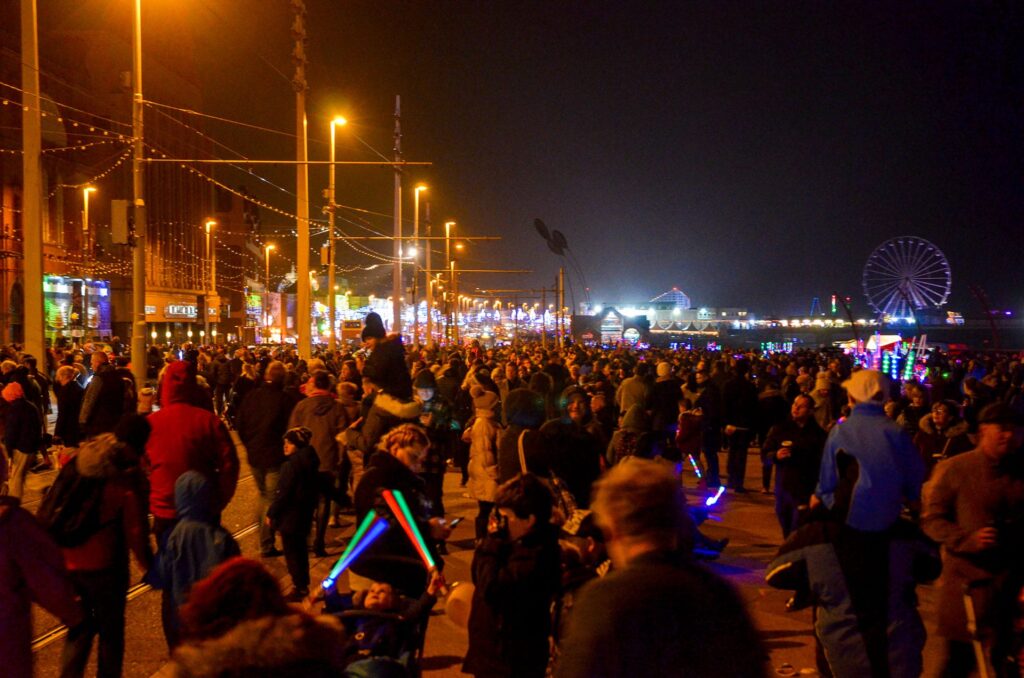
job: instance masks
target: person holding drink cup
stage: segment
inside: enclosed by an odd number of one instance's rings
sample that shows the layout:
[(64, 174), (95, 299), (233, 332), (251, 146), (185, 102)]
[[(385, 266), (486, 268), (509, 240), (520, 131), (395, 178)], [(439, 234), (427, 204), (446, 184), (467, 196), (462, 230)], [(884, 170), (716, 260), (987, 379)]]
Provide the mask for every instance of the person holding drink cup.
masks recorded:
[(766, 459), (777, 466), (775, 482), (776, 513), (785, 539), (796, 528), (801, 511), (805, 510), (817, 483), (820, 465), (827, 434), (813, 417), (814, 401), (808, 394), (800, 394), (793, 401), (788, 420), (772, 427), (765, 438), (762, 450)]

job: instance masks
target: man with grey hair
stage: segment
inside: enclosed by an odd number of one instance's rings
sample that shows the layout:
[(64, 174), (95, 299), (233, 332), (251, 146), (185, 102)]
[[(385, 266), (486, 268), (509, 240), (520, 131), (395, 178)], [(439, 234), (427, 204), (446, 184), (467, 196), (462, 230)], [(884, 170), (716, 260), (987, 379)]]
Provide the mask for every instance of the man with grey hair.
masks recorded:
[(766, 675), (766, 656), (757, 633), (736, 592), (719, 577), (690, 560), (688, 544), (693, 531), (682, 492), (668, 464), (631, 457), (617, 465), (596, 484), (592, 507), (604, 535), (614, 571), (585, 585), (578, 597), (556, 673), (559, 678), (658, 676), (663, 677), (754, 677)]

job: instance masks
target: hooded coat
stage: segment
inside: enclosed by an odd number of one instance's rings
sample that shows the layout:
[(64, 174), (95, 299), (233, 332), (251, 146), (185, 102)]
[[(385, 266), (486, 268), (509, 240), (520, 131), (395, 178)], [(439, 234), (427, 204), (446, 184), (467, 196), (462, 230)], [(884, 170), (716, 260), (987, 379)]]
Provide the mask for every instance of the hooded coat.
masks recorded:
[(183, 473), (190, 470), (199, 472), (214, 482), (215, 512), (219, 513), (230, 501), (236, 489), (239, 473), (239, 458), (223, 424), (217, 416), (208, 410), (192, 405), (189, 400), (195, 387), (194, 366), (180, 360), (168, 366), (164, 376), (164, 403), (161, 409), (148, 417), (152, 430), (146, 446), (144, 461), (150, 484), (150, 511), (158, 518), (171, 519), (175, 517), (175, 483)]
[(472, 579), (475, 587), (469, 621), (469, 646), (462, 669), (466, 673), (490, 677), (527, 678), (544, 676), (549, 654), (549, 637), (551, 633), (551, 606), (559, 587), (561, 575), (560, 552), (555, 528), (548, 523), (539, 523), (529, 533), (514, 542), (489, 535), (475, 551), (472, 566)]
[(520, 435), (522, 435), (523, 449), (528, 471), (544, 477), (550, 477), (550, 457), (546, 437), (537, 430), (544, 423), (545, 413), (545, 401), (543, 396), (523, 387), (509, 392), (504, 404), (504, 412), (508, 426), (499, 436), (497, 453), (498, 483), (504, 483), (522, 472), (518, 451)]
[(77, 571), (99, 571), (118, 566), (126, 567), (128, 551), (132, 551), (143, 569), (148, 569), (152, 559), (149, 544), (149, 524), (147, 513), (145, 482), (139, 469), (121, 470), (115, 462), (123, 443), (118, 442), (114, 435), (107, 433), (99, 436), (82, 445), (72, 461), (83, 478), (103, 479), (104, 483), (99, 512), (100, 529), (81, 545), (62, 549), (68, 570)]
[(240, 555), (240, 548), (230, 533), (219, 524), (219, 512), (216, 507), (216, 489), (203, 474), (195, 471), (185, 471), (175, 483), (175, 499), (179, 520), (169, 535), (164, 549), (158, 554), (157, 561), (153, 568), (156, 580), (148, 582), (156, 587), (170, 591), (175, 606), (179, 607), (186, 602), (190, 587), (208, 575), (216, 566), (232, 557)]
[(42, 442), (42, 430), (41, 417), (37, 408), (24, 397), (20, 397), (5, 403), (5, 417), (4, 444), (10, 454), (15, 450), (26, 454), (33, 455), (40, 450)]
[(319, 467), (322, 472), (333, 472), (339, 465), (339, 447), (336, 440), (337, 434), (349, 424), (345, 409), (333, 396), (322, 392), (318, 392), (298, 403), (292, 411), (288, 424), (289, 429), (302, 426), (308, 428), (313, 434), (310, 444), (319, 457)]
[(316, 492), (320, 462), (317, 452), (310, 446), (298, 448), (281, 466), (280, 475), (274, 499), (267, 511), (267, 516), (272, 520), (274, 527), (283, 533), (292, 534), (308, 533), (313, 517), (318, 497)]
[(929, 471), (940, 461), (972, 450), (974, 446), (968, 436), (968, 424), (963, 421), (957, 421), (941, 431), (937, 429), (930, 413), (920, 419), (918, 430), (913, 439), (914, 444), (919, 451)]
[(30, 513), (19, 506), (18, 499), (0, 496), (0, 654), (3, 664), (3, 674), (8, 678), (32, 678), (31, 623), (31, 603), (37, 603), (70, 627), (80, 624), (84, 616), (76, 593), (67, 575), (60, 549)]
[(282, 616), (269, 616), (243, 621), (219, 637), (187, 642), (176, 649), (172, 657), (170, 675), (175, 678), (247, 678), (253, 676), (300, 676), (312, 678), (323, 678), (341, 675), (345, 665), (344, 650), (346, 637), (340, 622), (330, 616), (311, 616), (301, 612)]

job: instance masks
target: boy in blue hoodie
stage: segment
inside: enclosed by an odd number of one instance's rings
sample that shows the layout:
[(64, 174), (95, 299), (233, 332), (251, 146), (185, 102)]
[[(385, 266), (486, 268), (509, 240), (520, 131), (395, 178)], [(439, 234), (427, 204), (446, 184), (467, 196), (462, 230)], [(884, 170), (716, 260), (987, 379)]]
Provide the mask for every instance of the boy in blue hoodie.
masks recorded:
[(185, 471), (175, 483), (175, 507), (179, 521), (168, 536), (164, 549), (159, 553), (147, 583), (163, 590), (162, 617), (165, 636), (171, 650), (180, 642), (180, 621), (177, 610), (186, 602), (191, 586), (206, 577), (217, 565), (240, 554), (240, 548), (229, 532), (220, 525), (214, 497), (215, 488), (207, 477), (196, 471)]

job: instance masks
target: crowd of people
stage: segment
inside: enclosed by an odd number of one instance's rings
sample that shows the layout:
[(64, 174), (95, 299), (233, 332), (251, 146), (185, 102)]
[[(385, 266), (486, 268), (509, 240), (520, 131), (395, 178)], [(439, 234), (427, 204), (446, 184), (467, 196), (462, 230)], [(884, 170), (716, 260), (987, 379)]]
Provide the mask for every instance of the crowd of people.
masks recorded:
[[(589, 346), (408, 347), (371, 312), (358, 348), (300, 358), (292, 347), (153, 346), (145, 357), (150, 380), (137, 385), (121, 351), (52, 350), (43, 366), (10, 346), (1, 364), (5, 496), (0, 499), (0, 626), (12, 676), (30, 676), (28, 599), (50, 610), (70, 627), (61, 660), (63, 676), (83, 676), (93, 639), (99, 636), (98, 676), (121, 676), (129, 556), (163, 594), (162, 626), (178, 675), (240, 675), (249, 669), (293, 675), (401, 675), (394, 625), (423, 619), (445, 590), (444, 558), (452, 531), (444, 506), (444, 478), (451, 468), (476, 504), (472, 582), (451, 595), (469, 597), (469, 642), (462, 670), (476, 676), (765, 675), (769, 665), (755, 627), (736, 592), (698, 560), (715, 557), (726, 545), (703, 536), (683, 482), (684, 469), (696, 471), (709, 494), (773, 493), (782, 546), (765, 573), (768, 584), (793, 591), (788, 609), (812, 608), (821, 676), (920, 676), (925, 637), (915, 587), (940, 577), (940, 634), (946, 643), (943, 676), (968, 676), (980, 657), (1001, 675), (1013, 675), (1019, 662), (1024, 498), (1024, 366), (1015, 355), (956, 356), (932, 351), (922, 380), (894, 381), (839, 352), (762, 353)], [(385, 491), (401, 491), (436, 569), (426, 573), (418, 546), (400, 529), (389, 530), (357, 559), (345, 577), (354, 595), (338, 613), (337, 591), (311, 590), (309, 553), (324, 557), (344, 513), (361, 523), (371, 512), (388, 517)], [(286, 595), (258, 561), (246, 560), (220, 521), (238, 483), (240, 463), (230, 430), (241, 443), (258, 492), (259, 558), (284, 558), (291, 583)], [(18, 506), (28, 472), (61, 468), (34, 519)], [(745, 486), (749, 451), (760, 451), (760, 487)], [(254, 627), (274, 639), (265, 646), (251, 646)], [(352, 612), (375, 613), (372, 624), (351, 622)], [(55, 405), (58, 419), (50, 432), (46, 415)], [(335, 614), (313, 616), (312, 601)]]

